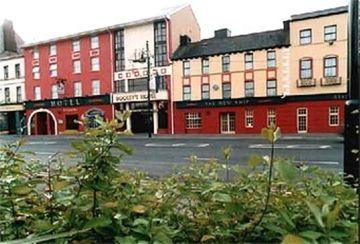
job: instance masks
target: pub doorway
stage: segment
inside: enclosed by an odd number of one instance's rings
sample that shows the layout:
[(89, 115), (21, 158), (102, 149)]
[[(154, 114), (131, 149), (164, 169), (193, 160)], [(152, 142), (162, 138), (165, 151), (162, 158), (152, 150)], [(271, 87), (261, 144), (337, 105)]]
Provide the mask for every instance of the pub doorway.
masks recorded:
[[(148, 131), (147, 122), (147, 112), (132, 112), (131, 117), (131, 129), (132, 133), (145, 133)], [(153, 132), (153, 129), (151, 125), (151, 129)], [(152, 126), (152, 121), (150, 122)], [(152, 119), (152, 115), (151, 118)]]

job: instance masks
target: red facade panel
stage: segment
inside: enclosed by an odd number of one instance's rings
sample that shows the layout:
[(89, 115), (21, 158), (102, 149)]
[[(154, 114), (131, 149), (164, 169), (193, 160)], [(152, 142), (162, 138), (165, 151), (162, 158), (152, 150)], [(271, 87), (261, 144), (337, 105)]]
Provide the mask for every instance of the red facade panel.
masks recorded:
[[(328, 100), (326, 101), (314, 101), (290, 102), (283, 104), (251, 105), (247, 106), (227, 107), (192, 108), (176, 108), (174, 117), (175, 123), (175, 133), (178, 134), (196, 133), (207, 134), (217, 134), (221, 133), (221, 113), (235, 113), (235, 134), (257, 134), (261, 132), (261, 129), (267, 126), (268, 109), (274, 109), (276, 114), (276, 123), (281, 129), (282, 133), (298, 133), (297, 124), (297, 108), (307, 108), (307, 133), (341, 133), (343, 129), (344, 117), (344, 100)], [(200, 128), (193, 129), (186, 129), (186, 113), (201, 113), (202, 121)], [(329, 108), (332, 106), (339, 107), (339, 126), (329, 126)], [(253, 110), (253, 127), (249, 128), (245, 127), (245, 109)]]

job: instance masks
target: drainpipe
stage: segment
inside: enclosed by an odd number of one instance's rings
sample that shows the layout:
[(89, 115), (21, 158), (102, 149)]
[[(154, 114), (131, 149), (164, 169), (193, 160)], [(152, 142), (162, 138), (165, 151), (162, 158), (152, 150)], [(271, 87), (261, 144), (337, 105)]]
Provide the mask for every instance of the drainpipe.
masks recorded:
[(115, 107), (112, 100), (114, 87), (114, 65), (113, 58), (114, 52), (113, 47), (114, 49), (113, 42), (113, 34), (109, 27), (107, 30), (109, 34), (110, 38), (109, 42), (110, 46), (110, 60), (111, 66), (110, 64), (111, 70), (111, 77), (110, 79), (111, 85), (110, 87), (111, 89), (109, 93), (110, 98), (110, 102), (112, 110), (112, 119), (116, 118), (115, 117)]

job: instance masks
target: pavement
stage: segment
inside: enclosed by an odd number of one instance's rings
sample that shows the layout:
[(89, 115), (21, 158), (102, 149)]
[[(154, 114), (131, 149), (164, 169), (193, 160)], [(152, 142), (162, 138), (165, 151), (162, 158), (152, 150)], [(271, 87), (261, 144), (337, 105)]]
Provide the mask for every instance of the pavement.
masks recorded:
[[(225, 146), (231, 146), (233, 150), (230, 162), (233, 165), (237, 165), (246, 166), (249, 158), (252, 154), (264, 156), (270, 154), (270, 146), (268, 142), (259, 135), (163, 135), (157, 135), (149, 138), (144, 134), (138, 134), (136, 135), (123, 137), (123, 142), (134, 149), (133, 155), (125, 157), (121, 167), (133, 170), (141, 170), (155, 176), (159, 176), (173, 172), (187, 165), (188, 160), (191, 155), (196, 155), (199, 160), (204, 161), (215, 158), (219, 160), (223, 160), (223, 156), (220, 149)], [(277, 142), (275, 152), (276, 156), (291, 158), (297, 163), (303, 162), (312, 165), (317, 165), (322, 168), (341, 172), (343, 168), (343, 138), (336, 134), (322, 134), (290, 135), (286, 134)], [(78, 135), (61, 135), (59, 136), (25, 136), (27, 142), (23, 149), (35, 152), (37, 158), (41, 160), (46, 160), (55, 153), (65, 153), (71, 150), (70, 142), (74, 139), (80, 138)], [(0, 145), (19, 139), (16, 136), (0, 136)], [(75, 159), (64, 158), (69, 163), (74, 163)]]

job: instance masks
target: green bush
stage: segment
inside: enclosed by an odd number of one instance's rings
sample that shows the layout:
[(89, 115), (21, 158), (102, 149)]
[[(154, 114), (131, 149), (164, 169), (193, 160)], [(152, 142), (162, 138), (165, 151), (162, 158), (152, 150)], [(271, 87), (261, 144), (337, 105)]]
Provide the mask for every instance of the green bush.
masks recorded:
[[(251, 156), (248, 168), (240, 167), (230, 168), (228, 164), (231, 154), (231, 148), (223, 148), (224, 158), (223, 162), (211, 161), (204, 163), (197, 161), (195, 156), (190, 158), (189, 167), (180, 172), (158, 179), (149, 177), (141, 172), (124, 171), (120, 167), (122, 157), (133, 152), (130, 148), (122, 144), (117, 130), (122, 127), (122, 123), (97, 121), (100, 127), (87, 130), (81, 139), (72, 143), (77, 160), (73, 166), (65, 167), (61, 160), (52, 159), (44, 163), (36, 161), (26, 162), (21, 151), (22, 141), (0, 148), (0, 242), (18, 239), (18, 243), (34, 242), (109, 243), (191, 243), (195, 242), (224, 243), (260, 242), (309, 243), (357, 243), (357, 198), (355, 190), (347, 185), (339, 174), (324, 171), (312, 166), (303, 166), (297, 167), (289, 160), (282, 158), (276, 158), (273, 149), (268, 157)], [(280, 136), (279, 130), (264, 129), (263, 134), (273, 145)]]

